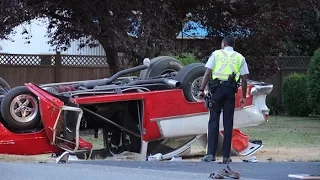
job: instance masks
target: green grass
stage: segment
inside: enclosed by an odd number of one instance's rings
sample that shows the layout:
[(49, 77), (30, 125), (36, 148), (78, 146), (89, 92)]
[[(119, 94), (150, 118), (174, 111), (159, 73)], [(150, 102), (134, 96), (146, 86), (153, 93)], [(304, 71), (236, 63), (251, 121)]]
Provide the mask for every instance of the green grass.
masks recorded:
[(303, 118), (297, 117), (291, 117), (271, 116), (268, 122), (264, 123), (260, 126), (241, 129), (244, 133), (249, 135), (251, 139), (263, 140), (263, 144), (268, 146), (281, 147), (320, 147), (320, 118), (312, 117)]
[[(270, 116), (269, 121), (255, 127), (250, 127), (241, 129), (242, 132), (248, 135), (251, 139), (262, 140), (263, 144), (269, 147), (290, 147), (294, 148), (307, 147), (320, 147), (320, 118), (310, 117), (306, 118), (294, 117)], [(94, 135), (87, 135), (81, 137), (88, 141), (93, 142), (95, 148), (103, 148), (102, 135), (103, 134), (99, 134), (99, 138), (97, 139), (92, 136)]]

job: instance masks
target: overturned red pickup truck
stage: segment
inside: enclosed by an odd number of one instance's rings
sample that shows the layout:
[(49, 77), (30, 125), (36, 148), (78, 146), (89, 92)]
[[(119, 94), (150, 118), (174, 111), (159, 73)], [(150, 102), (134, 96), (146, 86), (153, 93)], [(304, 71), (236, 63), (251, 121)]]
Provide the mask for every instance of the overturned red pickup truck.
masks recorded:
[[(190, 153), (191, 144), (196, 141), (205, 148), (207, 140), (207, 129), (209, 114), (202, 100), (196, 96), (206, 69), (203, 63), (196, 63), (185, 66), (179, 61), (171, 57), (161, 56), (151, 60), (145, 59), (143, 65), (121, 71), (109, 78), (101, 79), (37, 85), (31, 82), (11, 89), (6, 80), (0, 79), (1, 108), (0, 129), (0, 153), (5, 154), (36, 155), (36, 154), (69, 152), (81, 156), (91, 154), (95, 152), (103, 152), (105, 156), (111, 156), (126, 151), (138, 153), (145, 159), (148, 154), (163, 153), (163, 159), (168, 159), (174, 156)], [(236, 102), (232, 151), (234, 155), (251, 155), (263, 147), (262, 142), (250, 140), (249, 136), (242, 133), (239, 129), (244, 127), (257, 126), (268, 120), (269, 110), (265, 103), (266, 97), (273, 89), (273, 85), (260, 82), (248, 81), (247, 100), (244, 108), (240, 108)], [(80, 131), (94, 129), (95, 136), (102, 128), (104, 145), (103, 149), (93, 149), (92, 142), (84, 141), (80, 136)], [(170, 140), (179, 140), (180, 144), (173, 146), (167, 145)], [(123, 76), (140, 70), (140, 76)], [(236, 96), (238, 103), (242, 92), (240, 86)], [(223, 126), (221, 121), (220, 126), (221, 131), (219, 139), (223, 139)]]

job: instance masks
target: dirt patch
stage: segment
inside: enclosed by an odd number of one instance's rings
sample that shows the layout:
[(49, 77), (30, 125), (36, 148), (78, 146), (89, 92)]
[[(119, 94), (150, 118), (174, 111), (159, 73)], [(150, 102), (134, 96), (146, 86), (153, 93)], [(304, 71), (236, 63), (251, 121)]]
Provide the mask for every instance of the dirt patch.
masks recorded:
[[(300, 148), (270, 147), (265, 147), (253, 155), (261, 162), (278, 162), (282, 161), (299, 162), (309, 162), (320, 161), (320, 148)], [(51, 157), (51, 154), (45, 154), (41, 155), (28, 156), (16, 155), (0, 155), (0, 161), (13, 162), (55, 162), (55, 158)], [(124, 152), (124, 153), (117, 155), (113, 157), (106, 158), (105, 160), (116, 161), (123, 161), (121, 160), (129, 161), (133, 161), (140, 160), (138, 154), (129, 152)], [(183, 158), (184, 161), (201, 161), (199, 160), (206, 152), (202, 149), (197, 147), (193, 147), (190, 154)], [(243, 159), (246, 159), (250, 157), (232, 156), (233, 162), (242, 162)], [(218, 156), (218, 162), (222, 158)]]
[(51, 158), (51, 154), (31, 155), (33, 156), (16, 155), (8, 155), (0, 154), (0, 161), (11, 162), (55, 162), (55, 160), (52, 156)]
[(261, 161), (305, 161), (303, 162), (310, 161), (320, 161), (320, 148), (301, 148), (279, 147), (281, 148), (276, 147), (272, 148), (268, 147), (266, 147), (257, 152), (255, 156), (260, 160), (261, 158)]
[(121, 160), (128, 161), (139, 161), (141, 156), (139, 154), (131, 152), (124, 152), (115, 156), (106, 158), (105, 160), (118, 161), (123, 161)]
[[(309, 162), (320, 161), (320, 147), (316, 148), (300, 148), (295, 147), (291, 148), (281, 147), (263, 147), (263, 148), (251, 156), (256, 156), (257, 159), (261, 162), (278, 162), (282, 161), (299, 162)], [(191, 161), (199, 161), (199, 160), (205, 153), (205, 151), (199, 148), (193, 148), (191, 152), (184, 160)], [(235, 162), (241, 162), (245, 159), (250, 158), (247, 156), (233, 156), (232, 159)], [(222, 159), (222, 158), (218, 156), (218, 160)]]

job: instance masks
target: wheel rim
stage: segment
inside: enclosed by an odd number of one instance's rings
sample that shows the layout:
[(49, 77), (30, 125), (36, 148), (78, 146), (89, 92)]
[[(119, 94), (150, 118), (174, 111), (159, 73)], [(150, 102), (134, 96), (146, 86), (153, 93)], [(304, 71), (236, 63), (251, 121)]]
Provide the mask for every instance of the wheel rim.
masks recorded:
[[(201, 100), (198, 96), (199, 90), (201, 86), (203, 77), (204, 76), (200, 77), (199, 77), (194, 80), (191, 85), (191, 92), (192, 96), (196, 101), (201, 102), (204, 100), (202, 98)], [(204, 90), (204, 93), (208, 93), (208, 87), (207, 84)]]
[(37, 101), (33, 96), (27, 94), (23, 94), (18, 96), (13, 99), (10, 105), (10, 113), (13, 118), (17, 121), (22, 123), (26, 123), (32, 121), (36, 116), (38, 112), (38, 108)]

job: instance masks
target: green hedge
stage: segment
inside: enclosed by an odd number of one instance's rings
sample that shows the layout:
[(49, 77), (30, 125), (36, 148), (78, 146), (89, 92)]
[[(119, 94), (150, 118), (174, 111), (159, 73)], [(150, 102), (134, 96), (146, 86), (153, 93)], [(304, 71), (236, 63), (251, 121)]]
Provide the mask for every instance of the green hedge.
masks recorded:
[(317, 50), (316, 50), (313, 56), (310, 61), (307, 75), (308, 84), (307, 82), (308, 92), (308, 99), (309, 107), (314, 111), (312, 112), (319, 115), (320, 113), (320, 49), (319, 49)]
[(291, 74), (285, 78), (284, 79), (282, 88), (283, 96), (283, 105), (285, 110), (288, 115), (293, 116), (308, 116), (311, 112), (311, 111), (308, 104), (308, 92), (306, 87), (307, 85), (307, 78), (305, 74), (300, 74), (295, 73)]
[(199, 62), (196, 57), (193, 53), (183, 53), (175, 55), (170, 55), (177, 59), (181, 62), (186, 66), (186, 65)]
[(308, 100), (309, 106), (313, 111), (313, 113), (318, 114), (320, 114), (320, 49), (319, 49), (317, 50), (316, 50), (314, 55), (311, 59), (308, 70), (307, 75), (308, 84), (307, 82), (308, 95)]
[(268, 95), (266, 98), (266, 104), (270, 111), (269, 114), (275, 116), (277, 115), (281, 115), (283, 113), (283, 109), (281, 103), (279, 103), (278, 98), (274, 96)]

